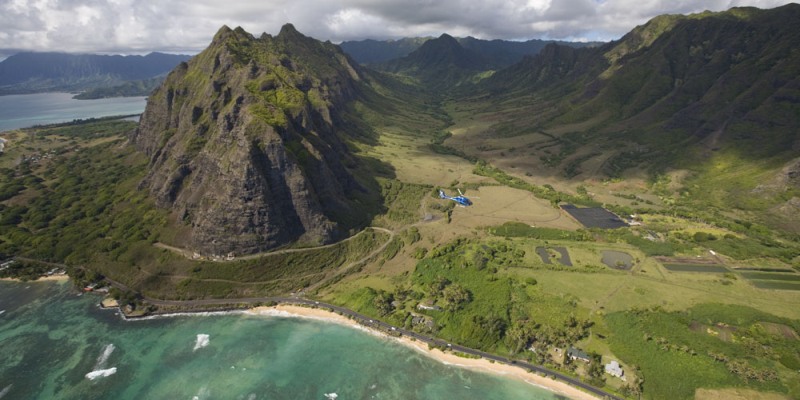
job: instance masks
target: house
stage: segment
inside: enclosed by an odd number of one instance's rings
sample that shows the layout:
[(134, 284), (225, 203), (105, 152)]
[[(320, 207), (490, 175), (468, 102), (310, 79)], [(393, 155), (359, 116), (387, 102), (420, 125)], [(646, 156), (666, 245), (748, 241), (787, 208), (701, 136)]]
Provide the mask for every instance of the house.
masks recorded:
[(606, 373), (619, 378), (623, 378), (623, 380), (624, 372), (617, 361), (611, 361), (611, 362), (605, 365), (605, 371)]
[(567, 356), (573, 361), (577, 360), (582, 361), (588, 363), (591, 361), (591, 357), (585, 352), (579, 349), (572, 347), (570, 347), (567, 352)]
[(434, 321), (433, 319), (425, 316), (419, 315), (413, 315), (412, 318), (412, 325), (424, 325), (428, 330), (432, 330), (435, 326)]

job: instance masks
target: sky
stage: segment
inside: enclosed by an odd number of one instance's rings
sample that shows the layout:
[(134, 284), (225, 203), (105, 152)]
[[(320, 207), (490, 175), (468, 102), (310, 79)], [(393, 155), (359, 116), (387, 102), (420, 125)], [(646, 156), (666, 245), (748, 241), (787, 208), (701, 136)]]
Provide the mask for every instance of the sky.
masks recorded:
[(277, 34), (284, 23), (292, 23), (300, 32), (318, 39), (338, 43), (345, 40), (382, 39), (421, 36), (438, 36), (445, 32), (457, 37), (471, 36), (484, 39), (526, 40), (534, 38), (584, 41), (589, 40), (607, 41), (617, 39), (633, 28), (660, 14), (688, 14), (706, 10), (719, 11), (738, 6), (773, 8), (790, 2), (781, 0), (343, 0), (336, 1), (323, 0), (0, 0), (0, 59), (20, 51), (55, 51), (77, 53), (139, 54), (154, 51), (194, 54), (206, 47), (221, 25), (240, 26), (257, 36), (262, 32)]

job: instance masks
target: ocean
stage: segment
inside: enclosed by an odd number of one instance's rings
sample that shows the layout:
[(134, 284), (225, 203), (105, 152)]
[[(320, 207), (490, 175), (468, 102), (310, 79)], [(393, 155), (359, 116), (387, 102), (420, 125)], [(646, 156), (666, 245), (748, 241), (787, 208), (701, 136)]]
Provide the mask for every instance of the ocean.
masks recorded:
[(523, 382), (443, 364), (392, 340), (350, 327), (311, 319), (241, 314), (175, 316), (125, 322), (115, 311), (98, 309), (99, 296), (91, 294), (78, 295), (69, 282), (40, 282), (22, 283), (2, 281), (0, 285), (0, 399), (240, 399), (245, 400), (268, 399), (503, 399), (556, 399), (560, 396)]
[(73, 94), (65, 93), (39, 93), (33, 94), (0, 96), (0, 132), (37, 125), (69, 122), (75, 119), (85, 119), (119, 115), (138, 114), (143, 112), (146, 104), (146, 97), (133, 97), (111, 98), (92, 100), (78, 100), (72, 99)]

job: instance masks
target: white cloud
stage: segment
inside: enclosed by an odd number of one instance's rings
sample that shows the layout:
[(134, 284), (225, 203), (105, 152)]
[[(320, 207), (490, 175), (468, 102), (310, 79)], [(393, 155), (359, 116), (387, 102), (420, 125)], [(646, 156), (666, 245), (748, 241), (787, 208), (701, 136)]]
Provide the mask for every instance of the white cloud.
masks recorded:
[(327, 0), (48, 0), (0, 0), (0, 55), (22, 50), (49, 51), (127, 53), (158, 50), (195, 52), (207, 46), (215, 32), (224, 24), (232, 27), (240, 26), (257, 35), (262, 32), (277, 33), (284, 23), (291, 22), (303, 33), (322, 40), (338, 41), (368, 38), (383, 38), (410, 36), (436, 36), (445, 32), (455, 36), (515, 39), (535, 38), (609, 40), (617, 38), (656, 15), (667, 13), (693, 13), (705, 10), (720, 11), (736, 6), (776, 7), (790, 2), (782, 0), (481, 0), (341, 0), (334, 2)]

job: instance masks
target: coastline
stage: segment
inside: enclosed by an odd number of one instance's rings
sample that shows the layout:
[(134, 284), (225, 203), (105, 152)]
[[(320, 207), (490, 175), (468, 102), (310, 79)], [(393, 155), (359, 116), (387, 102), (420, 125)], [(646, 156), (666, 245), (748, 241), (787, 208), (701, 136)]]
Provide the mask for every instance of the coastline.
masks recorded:
[(274, 306), (264, 306), (248, 309), (245, 313), (251, 315), (256, 315), (304, 318), (336, 323), (357, 329), (366, 331), (374, 335), (395, 341), (441, 363), (469, 369), (524, 381), (529, 384), (543, 388), (551, 392), (577, 400), (599, 400), (599, 398), (578, 389), (566, 383), (532, 373), (520, 367), (498, 363), (493, 363), (488, 360), (480, 358), (465, 358), (436, 349), (429, 349), (427, 345), (423, 343), (404, 336), (397, 337), (366, 327), (344, 316), (323, 309), (281, 304)]
[(23, 281), (18, 278), (0, 278), (0, 281), (19, 282), (27, 282), (25, 283), (44, 281), (65, 281), (69, 280), (69, 276), (65, 274), (57, 275), (42, 276), (34, 280)]

